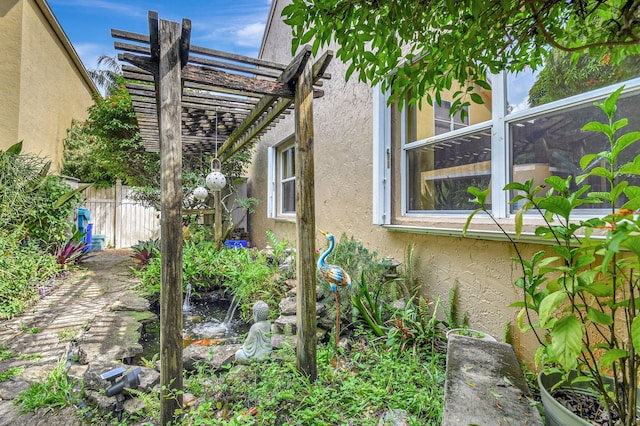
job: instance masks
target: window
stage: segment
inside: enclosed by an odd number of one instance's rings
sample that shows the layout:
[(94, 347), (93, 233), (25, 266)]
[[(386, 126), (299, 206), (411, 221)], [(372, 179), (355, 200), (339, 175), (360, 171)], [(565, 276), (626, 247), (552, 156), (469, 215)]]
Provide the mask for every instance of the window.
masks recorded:
[(465, 115), (464, 121), (461, 117), (463, 112), (459, 111), (454, 115), (451, 115), (451, 101), (442, 101), (442, 105), (434, 104), (434, 126), (436, 135), (443, 134), (469, 125), (469, 108), (464, 106)]
[(281, 201), (281, 212), (285, 214), (295, 213), (295, 206), (296, 202), (295, 193), (295, 154), (294, 145), (280, 152), (281, 165), (280, 169)]
[(295, 215), (296, 194), (295, 163), (295, 145), (292, 137), (275, 146), (269, 148), (268, 155), (268, 179), (269, 183), (268, 188), (268, 217), (273, 218), (290, 218)]
[(468, 185), (487, 186), (491, 177), (491, 129), (488, 121), (491, 117), (491, 105), (474, 105), (465, 108), (465, 113), (450, 114), (452, 102), (443, 99), (440, 105), (436, 103), (431, 107), (425, 100), (420, 108), (417, 104), (408, 108), (404, 121), (406, 130), (403, 147), (405, 166), (405, 206), (403, 210), (407, 213), (416, 213), (430, 211), (444, 211), (467, 210), (471, 208), (467, 191)]
[[(406, 104), (402, 111), (382, 104), (388, 100), (382, 92), (377, 95), (375, 127), (377, 160), (374, 174), (381, 182), (374, 182), (375, 199), (382, 200), (375, 211), (374, 223), (397, 225), (442, 222), (442, 215), (458, 214), (465, 218), (473, 207), (467, 189), (471, 185), (491, 189), (489, 201), (493, 214), (502, 219), (513, 213), (509, 201), (513, 194), (507, 194), (501, 189), (510, 181), (521, 181), (532, 178), (538, 182), (552, 174), (563, 176), (579, 174), (579, 160), (584, 154), (601, 152), (608, 142), (596, 133), (581, 130), (584, 123), (605, 120), (604, 114), (592, 103), (602, 100), (624, 83), (625, 89), (618, 103), (618, 117), (628, 118), (629, 124), (624, 131), (640, 130), (640, 65), (640, 57), (628, 57), (619, 69), (596, 65), (575, 69), (581, 63), (592, 63), (586, 58), (574, 65), (559, 54), (549, 65), (537, 73), (525, 72), (515, 75), (500, 74), (491, 77), (492, 90), (478, 92), (485, 103), (470, 105), (464, 114), (450, 115), (451, 93), (441, 93), (442, 104), (430, 106), (426, 100), (411, 107)], [(603, 183), (592, 177), (592, 190), (601, 191)], [(635, 152), (629, 152), (627, 159), (632, 158)]]

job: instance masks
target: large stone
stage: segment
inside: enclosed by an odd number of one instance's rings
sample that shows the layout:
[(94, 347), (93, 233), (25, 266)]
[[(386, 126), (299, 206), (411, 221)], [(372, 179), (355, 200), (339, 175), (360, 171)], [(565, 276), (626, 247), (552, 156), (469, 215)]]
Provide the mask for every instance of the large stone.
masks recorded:
[(107, 388), (112, 385), (109, 381), (101, 378), (102, 375), (109, 372), (122, 367), (130, 367), (114, 361), (104, 361), (98, 360), (89, 364), (89, 365), (84, 374), (83, 379), (85, 389), (99, 391)]
[(141, 325), (137, 319), (125, 312), (110, 312), (104, 314), (98, 315), (78, 343), (78, 359), (81, 364), (85, 364), (99, 360), (105, 361), (118, 360), (128, 360), (143, 352), (143, 348), (139, 342)]
[(511, 345), (503, 343), (459, 335), (451, 335), (448, 340), (443, 419), (442, 426), (466, 426), (470, 424), (486, 425), (495, 424), (498, 418), (505, 424), (539, 426), (543, 424), (537, 409), (530, 404), (529, 391), (519, 362)]
[(240, 344), (235, 344), (211, 346), (205, 346), (192, 344), (183, 350), (183, 368), (187, 370), (195, 370), (197, 363), (205, 363), (210, 366), (213, 370), (219, 370), (222, 366), (230, 364), (235, 358), (235, 353), (243, 346)]
[(272, 333), (279, 334), (292, 335), (297, 332), (296, 323), (296, 315), (280, 315), (274, 322), (272, 325)]
[(149, 300), (136, 294), (130, 293), (122, 297), (109, 306), (109, 310), (114, 311), (131, 311), (146, 312), (150, 310), (150, 304)]
[(280, 312), (283, 315), (296, 315), (296, 311), (297, 307), (296, 297), (289, 297), (282, 299), (279, 304)]

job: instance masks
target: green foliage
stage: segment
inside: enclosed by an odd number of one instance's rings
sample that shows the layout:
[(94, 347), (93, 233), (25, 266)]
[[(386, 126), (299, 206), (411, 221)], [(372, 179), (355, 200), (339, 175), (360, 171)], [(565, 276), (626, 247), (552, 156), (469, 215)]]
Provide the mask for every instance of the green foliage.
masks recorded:
[(14, 377), (21, 375), (24, 371), (24, 367), (22, 366), (20, 367), (12, 367), (6, 370), (2, 371), (0, 371), (0, 383), (5, 382), (9, 380)]
[[(209, 291), (218, 288), (223, 287), (235, 295), (240, 302), (240, 310), (242, 318), (248, 321), (251, 319), (251, 310), (254, 302), (261, 299), (268, 304), (272, 313), (277, 312), (278, 305), (285, 292), (285, 286), (282, 281), (273, 279), (278, 269), (278, 264), (268, 262), (266, 257), (257, 250), (252, 248), (244, 249), (219, 249), (215, 243), (208, 238), (208, 231), (196, 226), (184, 243), (183, 250), (183, 285), (191, 284), (195, 292)], [(148, 297), (158, 297), (160, 289), (160, 252), (158, 256), (151, 258), (146, 268), (135, 272), (141, 279), (141, 289)]]
[(411, 347), (413, 356), (417, 356), (418, 350), (425, 347), (429, 347), (431, 352), (435, 352), (440, 351), (445, 352), (440, 325), (441, 321), (437, 319), (439, 303), (436, 299), (432, 310), (430, 309), (429, 302), (425, 299), (421, 297), (416, 297), (408, 302), (405, 308), (396, 312), (393, 319), (388, 322), (391, 324), (387, 337), (387, 344), (391, 347), (396, 347), (399, 353)]
[(182, 424), (233, 425), (311, 424), (318, 425), (349, 424), (376, 425), (382, 412), (390, 407), (407, 410), (409, 425), (440, 425), (443, 404), (444, 356), (424, 350), (415, 357), (405, 353), (398, 354), (386, 350), (369, 335), (363, 334), (357, 340), (352, 351), (340, 355), (338, 368), (331, 366), (331, 360), (335, 355), (333, 347), (318, 345), (318, 379), (312, 384), (297, 371), (293, 349), (279, 351), (279, 359), (249, 365), (243, 370), (232, 370), (217, 377), (204, 380), (206, 372), (200, 372), (186, 380), (186, 390), (200, 400), (200, 404), (184, 413)]
[(63, 266), (82, 263), (86, 259), (93, 257), (90, 253), (91, 248), (83, 239), (85, 233), (81, 233), (76, 229), (71, 237), (62, 245), (58, 249), (56, 253), (56, 262)]
[(369, 327), (376, 336), (381, 337), (385, 334), (384, 321), (382, 317), (383, 307), (379, 302), (380, 294), (380, 287), (373, 296), (369, 291), (363, 272), (362, 274), (358, 293), (352, 295), (351, 300), (353, 305)]
[[(510, 240), (517, 254), (513, 260), (521, 267), (522, 275), (514, 284), (522, 291), (522, 300), (512, 305), (520, 309), (518, 324), (522, 330), (532, 330), (541, 344), (535, 358), (560, 371), (567, 377), (571, 370), (577, 369), (580, 374), (577, 380), (588, 381), (598, 390), (610, 412), (616, 412), (621, 418), (621, 424), (634, 425), (636, 420), (635, 408), (637, 379), (640, 368), (640, 306), (638, 302), (640, 295), (640, 218), (636, 213), (640, 206), (640, 188), (623, 179), (630, 175), (640, 175), (640, 154), (626, 164), (619, 164), (619, 155), (640, 141), (640, 131), (621, 133), (629, 121), (615, 116), (618, 97), (622, 90), (622, 86), (604, 101), (594, 103), (605, 113), (606, 121), (587, 123), (582, 130), (598, 133), (609, 142), (609, 150), (584, 155), (579, 164), (585, 172), (574, 179), (552, 176), (544, 180), (548, 189), (545, 193), (531, 181), (510, 183), (503, 189), (518, 191), (512, 202), (523, 205), (515, 216), (516, 237), (522, 231), (523, 213), (531, 210), (539, 212), (543, 224), (536, 228), (535, 234), (551, 242), (551, 250), (537, 251), (529, 260), (523, 257), (515, 240), (500, 227)], [(500, 225), (491, 214), (485, 203), (487, 191), (470, 188), (478, 208), (469, 218), (467, 225), (475, 213), (482, 211)], [(602, 205), (610, 213), (586, 219), (575, 210), (586, 204)], [(604, 192), (590, 192), (589, 178), (605, 180), (609, 189)], [(604, 374), (614, 374), (614, 389), (607, 389), (600, 378)], [(587, 167), (595, 160), (599, 161), (599, 167)]]
[(45, 281), (59, 273), (60, 269), (55, 256), (43, 252), (34, 240), (24, 240), (24, 232), (22, 228), (15, 228), (11, 231), (4, 229), (0, 229), (0, 318), (10, 318), (24, 311), (25, 307), (38, 298), (39, 288)]
[(620, 64), (613, 65), (600, 58), (589, 56), (582, 56), (574, 60), (571, 53), (563, 52), (553, 49), (547, 57), (544, 67), (537, 76), (536, 80), (529, 92), (529, 103), (532, 107), (585, 92), (585, 90), (591, 90), (627, 80), (633, 77), (637, 76), (640, 65), (640, 56), (630, 55), (624, 58)]
[(120, 77), (117, 87), (105, 98), (96, 95), (94, 103), (88, 110), (88, 118), (85, 122), (74, 121), (65, 141), (63, 173), (77, 178), (85, 182), (94, 182), (97, 187), (113, 186), (117, 178), (132, 186), (159, 186), (159, 157), (157, 153), (146, 152), (138, 130), (137, 123), (130, 96), (124, 85), (124, 80)]
[(71, 218), (74, 210), (81, 198), (78, 190), (74, 191), (61, 178), (49, 175), (50, 163), (32, 154), (21, 154), (21, 142), (5, 151), (0, 151), (0, 217), (0, 228), (7, 230), (22, 229), (23, 237), (34, 241), (44, 249), (52, 248), (55, 244), (66, 240), (71, 226)]
[(67, 376), (63, 362), (60, 362), (52, 372), (48, 375), (44, 381), (31, 384), (29, 388), (18, 395), (13, 401), (21, 406), (21, 412), (34, 412), (40, 408), (62, 408), (73, 404), (75, 397), (73, 388), (73, 384)]
[(134, 253), (131, 257), (137, 262), (137, 268), (143, 268), (147, 267), (151, 259), (158, 256), (160, 252), (160, 243), (159, 239), (152, 239), (145, 241), (140, 241), (136, 244), (131, 247)]
[(451, 89), (454, 81), (465, 82), (466, 88), (455, 93), (452, 112), (481, 99), (475, 92), (480, 88), (488, 89), (487, 74), (505, 70), (516, 72), (529, 67), (536, 69), (544, 63), (549, 45), (580, 55), (586, 52), (595, 58), (606, 58), (613, 64), (620, 63), (627, 55), (640, 53), (639, 28), (626, 22), (635, 22), (637, 10), (633, 7), (621, 7), (615, 2), (588, 3), (559, 0), (536, 2), (482, 0), (463, 2), (444, 0), (426, 2), (419, 0), (375, 3), (365, 0), (344, 1), (328, 0), (318, 1), (294, 0), (282, 10), (285, 22), (292, 27), (293, 41), (292, 51), (296, 52), (301, 45), (312, 43), (314, 54), (334, 40), (338, 45), (336, 57), (348, 64), (347, 78), (353, 74), (363, 81), (382, 84), (384, 88), (393, 88), (392, 101), (410, 97), (413, 104), (426, 94), (429, 104), (439, 101), (439, 92)]

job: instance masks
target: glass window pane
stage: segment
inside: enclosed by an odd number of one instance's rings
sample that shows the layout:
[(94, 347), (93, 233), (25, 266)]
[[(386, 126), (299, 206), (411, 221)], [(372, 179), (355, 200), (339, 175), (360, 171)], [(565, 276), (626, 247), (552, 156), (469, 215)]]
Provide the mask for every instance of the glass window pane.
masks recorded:
[(408, 164), (407, 207), (409, 211), (438, 210), (470, 210), (474, 208), (469, 201), (470, 196), (466, 189), (472, 185), (483, 189), (489, 186), (491, 167), (490, 131), (488, 129), (473, 134), (428, 145), (408, 151)]
[(539, 69), (535, 72), (528, 70), (507, 76), (508, 113), (519, 111), (571, 96), (583, 93), (640, 76), (640, 55), (630, 55), (619, 65), (613, 66), (586, 55), (573, 64), (569, 53), (555, 52), (544, 67)]
[[(536, 184), (542, 184), (545, 178), (553, 174), (565, 178), (570, 175), (575, 176), (583, 173), (580, 167), (580, 160), (585, 154), (601, 152), (608, 149), (609, 142), (602, 134), (581, 130), (584, 125), (591, 121), (603, 121), (607, 119), (602, 111), (591, 102), (547, 114), (531, 119), (522, 120), (509, 124), (509, 130), (512, 153), (512, 181), (522, 182), (533, 177)], [(640, 93), (630, 96), (622, 95), (618, 102), (617, 118), (629, 118), (629, 125), (622, 130), (617, 137), (632, 130), (640, 129)], [(619, 163), (623, 164), (631, 160), (639, 152), (637, 145), (622, 152)], [(591, 191), (607, 191), (604, 180), (593, 177), (588, 182), (591, 186)], [(585, 205), (584, 208), (607, 208), (600, 203), (599, 205)], [(633, 184), (637, 185), (637, 178), (625, 176)], [(595, 161), (591, 167), (600, 166), (599, 162)]]
[(484, 104), (477, 104), (473, 103), (468, 107), (464, 108), (466, 112), (464, 120), (461, 119), (461, 113), (459, 112), (453, 117), (450, 116), (451, 101), (446, 99), (446, 97), (452, 98), (453, 89), (449, 92), (446, 91), (441, 94), (443, 98), (439, 106), (435, 101), (433, 106), (428, 103), (426, 97), (422, 99), (421, 107), (418, 103), (410, 107), (406, 105), (407, 111), (405, 115), (407, 133), (406, 138), (406, 143), (409, 143), (426, 139), (433, 136), (443, 134), (459, 128), (484, 122), (491, 120), (491, 91), (483, 91), (479, 93), (484, 100)]
[(295, 213), (295, 206), (296, 202), (295, 197), (295, 180), (290, 180), (282, 183), (282, 213)]
[(286, 179), (295, 176), (295, 161), (294, 148), (290, 147), (282, 152), (281, 156), (282, 160), (282, 179)]

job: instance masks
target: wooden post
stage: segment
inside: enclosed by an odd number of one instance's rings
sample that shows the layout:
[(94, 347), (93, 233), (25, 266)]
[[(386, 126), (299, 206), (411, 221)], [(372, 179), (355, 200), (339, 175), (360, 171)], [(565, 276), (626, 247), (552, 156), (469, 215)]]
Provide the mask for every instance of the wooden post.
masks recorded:
[(316, 380), (317, 374), (316, 351), (317, 347), (316, 332), (316, 277), (315, 252), (315, 202), (314, 179), (314, 150), (312, 63), (307, 59), (302, 72), (296, 81), (295, 102), (296, 162), (296, 207), (297, 229), (297, 279), (298, 283), (297, 302), (297, 368), (312, 381)]
[(160, 20), (159, 27), (159, 74), (157, 78), (158, 114), (161, 165), (161, 254), (160, 331), (161, 394), (161, 425), (173, 424), (175, 410), (182, 407), (182, 395), (174, 392), (183, 389), (182, 364), (182, 332), (183, 326), (182, 303), (182, 151), (181, 128), (181, 94), (180, 39), (181, 29), (178, 23)]

